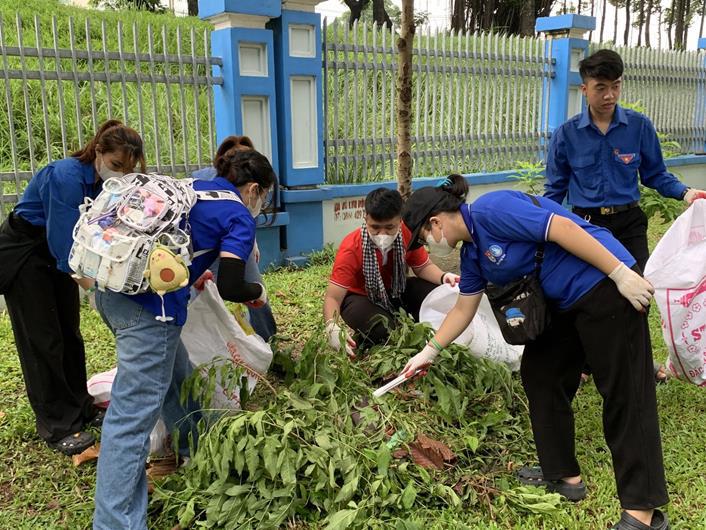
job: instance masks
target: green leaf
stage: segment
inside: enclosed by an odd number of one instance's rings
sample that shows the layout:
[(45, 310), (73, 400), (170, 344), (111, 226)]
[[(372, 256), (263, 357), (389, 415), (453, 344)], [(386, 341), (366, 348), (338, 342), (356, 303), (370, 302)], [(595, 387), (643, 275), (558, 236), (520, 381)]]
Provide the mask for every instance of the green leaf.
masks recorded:
[(468, 448), (474, 453), (476, 452), (478, 448), (480, 443), (479, 439), (475, 436), (465, 436), (464, 440)]
[(235, 485), (229, 488), (225, 491), (225, 495), (232, 496), (232, 497), (239, 496), (245, 493), (249, 493), (252, 489), (252, 485), (248, 484), (244, 485)]
[(352, 498), (356, 491), (358, 486), (358, 477), (354, 476), (352, 479), (345, 483), (343, 487), (342, 487), (334, 500), (337, 503), (341, 502), (345, 502)]
[(387, 475), (388, 469), (392, 458), (392, 454), (389, 447), (383, 442), (378, 450), (377, 455), (376, 461), (377, 465), (377, 474), (383, 476)]
[(412, 482), (409, 482), (403, 491), (401, 497), (401, 501), (403, 508), (408, 509), (413, 505), (417, 495), (417, 491)]
[(342, 530), (348, 528), (356, 518), (358, 513), (358, 509), (343, 509), (345, 510), (340, 510), (327, 518), (328, 525), (323, 530)]
[(325, 450), (332, 449), (333, 446), (327, 433), (320, 433), (315, 436), (315, 440), (318, 446)]
[(246, 450), (245, 455), (246, 464), (248, 469), (248, 472), (251, 478), (255, 476), (258, 469), (259, 463), (260, 458), (257, 449), (251, 447)]
[(283, 461), (281, 466), (280, 473), (282, 480), (285, 485), (296, 485), (296, 478), (295, 469), (290, 455), (286, 455)]
[(277, 450), (280, 446), (277, 441), (272, 438), (268, 438), (262, 451), (265, 469), (273, 480), (277, 475), (278, 470), (277, 463), (277, 456), (278, 458)]
[(290, 394), (289, 399), (290, 404), (297, 410), (308, 410), (313, 408), (311, 403), (300, 398)]

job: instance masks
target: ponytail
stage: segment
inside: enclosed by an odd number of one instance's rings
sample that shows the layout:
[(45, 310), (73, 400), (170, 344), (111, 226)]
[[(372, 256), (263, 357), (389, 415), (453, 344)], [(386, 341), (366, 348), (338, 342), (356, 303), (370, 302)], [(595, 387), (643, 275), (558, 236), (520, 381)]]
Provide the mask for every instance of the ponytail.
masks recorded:
[(446, 201), (442, 201), (444, 202), (436, 213), (442, 212), (449, 212), (457, 210), (466, 200), (469, 189), (468, 183), (466, 181), (460, 174), (451, 174), (437, 187), (452, 196)]
[(131, 161), (135, 165), (139, 164), (142, 172), (146, 172), (146, 165), (144, 155), (142, 139), (135, 130), (124, 125), (118, 120), (108, 120), (101, 125), (93, 138), (91, 138), (85, 146), (71, 155), (83, 163), (90, 163), (94, 162), (98, 153), (109, 153), (121, 151), (129, 156)]

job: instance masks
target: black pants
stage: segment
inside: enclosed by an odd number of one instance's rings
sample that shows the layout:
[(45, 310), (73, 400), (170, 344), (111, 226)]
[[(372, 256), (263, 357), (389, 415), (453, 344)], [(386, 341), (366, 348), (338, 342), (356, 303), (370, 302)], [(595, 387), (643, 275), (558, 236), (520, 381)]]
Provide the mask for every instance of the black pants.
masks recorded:
[[(591, 215), (587, 220), (596, 226), (607, 228), (613, 235), (628, 251), (635, 258), (640, 273), (643, 273), (649, 254), (647, 235), (648, 219), (642, 208), (637, 207), (611, 215)], [(651, 340), (648, 326), (646, 330), (646, 340), (651, 352)], [(587, 364), (582, 371), (587, 374), (591, 373), (591, 366)]]
[[(379, 320), (380, 316), (386, 317), (391, 327), (394, 327), (394, 318), (392, 314), (379, 306), (374, 304), (365, 296), (348, 292), (342, 303), (340, 310), (341, 316), (348, 326), (354, 330), (355, 334), (354, 338), (359, 345), (365, 347), (374, 344), (382, 344), (387, 340), (389, 333), (384, 324)], [(412, 316), (415, 321), (419, 321), (419, 313), (422, 302), (431, 291), (438, 286), (420, 278), (408, 278), (401, 302), (401, 307)]]
[(55, 442), (82, 429), (83, 425), (94, 415), (93, 401), (87, 391), (84, 343), (79, 329), (80, 317), (80, 304), (78, 286), (69, 275), (58, 270), (47, 246), (43, 244), (37, 247), (24, 264), (5, 296), (29, 400), (36, 417), (36, 425), (39, 435), (48, 442)]
[(651, 353), (645, 341), (647, 318), (622, 297), (612, 281), (606, 278), (566, 311), (554, 311), (552, 324), (538, 340), (526, 345), (521, 366), (522, 381), (529, 401), (531, 422), (540, 464), (545, 478), (555, 480), (581, 473), (575, 454), (574, 418), (571, 404), (578, 387), (581, 369), (585, 361), (591, 365), (597, 389), (603, 398), (603, 421), (604, 437), (611, 452), (619, 499), (624, 509), (652, 509), (668, 502), (665, 482)]

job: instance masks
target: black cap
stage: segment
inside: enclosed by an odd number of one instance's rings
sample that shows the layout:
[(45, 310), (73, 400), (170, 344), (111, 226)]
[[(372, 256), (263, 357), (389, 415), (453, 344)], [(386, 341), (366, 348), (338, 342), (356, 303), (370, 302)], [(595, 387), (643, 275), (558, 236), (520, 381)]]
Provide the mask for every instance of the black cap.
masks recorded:
[(411, 238), (408, 246), (408, 250), (413, 250), (420, 247), (424, 244), (419, 241), (419, 234), (421, 230), (426, 224), (430, 216), (445, 197), (446, 193), (441, 189), (437, 187), (424, 187), (414, 192), (407, 201), (403, 213), (403, 221), (411, 233)]

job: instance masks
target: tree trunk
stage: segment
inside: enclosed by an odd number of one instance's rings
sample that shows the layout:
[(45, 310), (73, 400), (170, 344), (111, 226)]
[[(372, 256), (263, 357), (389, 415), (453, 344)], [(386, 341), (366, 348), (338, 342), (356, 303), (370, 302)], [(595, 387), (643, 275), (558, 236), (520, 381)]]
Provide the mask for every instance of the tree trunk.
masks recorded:
[(521, 4), (520, 18), (519, 31), (520, 35), (527, 36), (534, 36), (535, 32), (535, 14), (533, 2), (526, 1)]
[(482, 29), (487, 31), (493, 27), (495, 6), (495, 0), (487, 0), (484, 4), (484, 8), (482, 24)]
[(344, 0), (344, 3), (349, 7), (350, 11), (349, 24), (349, 28), (353, 28), (355, 22), (360, 19), (362, 12), (365, 8), (369, 2), (369, 0)]
[(651, 47), (650, 33), (651, 27), (651, 18), (653, 10), (653, 0), (648, 0), (647, 5), (647, 10), (645, 22), (645, 44), (647, 48)]
[(373, 0), (373, 18), (378, 27), (382, 29), (383, 25), (390, 29), (392, 28), (392, 22), (385, 8), (384, 4), (384, 0)]
[(603, 0), (601, 19), (600, 28), (599, 38), (599, 42), (603, 42), (604, 29), (605, 25), (606, 12), (606, 8), (608, 1), (609, 0)]
[(578, 0), (577, 9), (577, 13), (579, 16), (582, 12), (582, 1), (580, 0)]
[(626, 0), (625, 7), (626, 19), (625, 24), (625, 28), (623, 38), (624, 42), (624, 46), (628, 46), (629, 42), (630, 20), (630, 0)]
[(691, 0), (684, 0), (684, 21), (683, 28), (684, 26), (682, 42), (684, 51), (686, 49), (688, 41), (688, 33), (692, 15), (691, 10)]
[(411, 151), (411, 139), (410, 135), (411, 127), (412, 95), (412, 55), (414, 36), (414, 0), (402, 0), (399, 36), (397, 40), (398, 58), (397, 87), (397, 156), (398, 166), (397, 170), (398, 184), (398, 190), (405, 201), (411, 194), (411, 186), (413, 162)]
[(618, 22), (617, 23), (618, 15), (618, 8), (616, 5), (615, 8), (614, 22), (613, 33), (613, 37), (612, 41), (615, 46), (617, 44), (617, 40)]
[(672, 31), (674, 23), (675, 17), (674, 11), (677, 1), (678, 0), (673, 0), (670, 15), (667, 21), (667, 33), (668, 45), (669, 49), (674, 49), (674, 43), (672, 37)]
[[(595, 13), (595, 0), (591, 0), (590, 9), (590, 16), (593, 17), (594, 17)], [(592, 39), (592, 35), (593, 31), (589, 31), (589, 35), (588, 40), (591, 41)]]
[(197, 16), (198, 14), (198, 0), (187, 0), (187, 4), (188, 14), (190, 16)]
[(683, 42), (682, 40), (684, 32), (684, 19), (683, 0), (675, 0), (673, 3), (673, 9), (672, 16), (674, 24), (674, 49), (679, 50), (683, 49)]
[(706, 14), (706, 0), (704, 0), (703, 5), (702, 3), (701, 17), (700, 21), (699, 38), (702, 38), (703, 36), (704, 21)]
[(454, 0), (453, 4), (453, 8), (451, 16), (451, 27), (452, 31), (458, 32), (466, 30), (465, 17), (466, 19), (466, 4), (465, 0)]
[(640, 47), (642, 46), (642, 41), (643, 27), (645, 15), (645, 3), (644, 5), (645, 0), (640, 0), (639, 3), (638, 26), (638, 31), (637, 46)]

